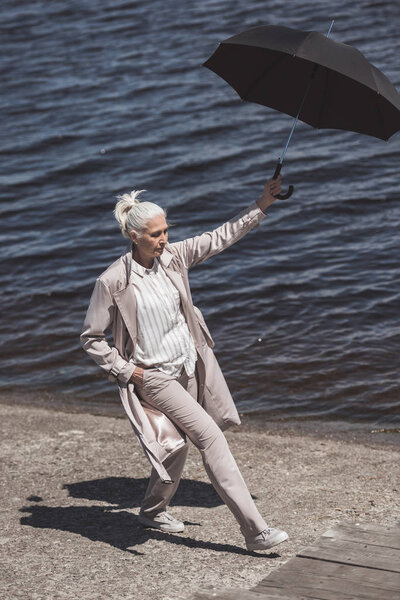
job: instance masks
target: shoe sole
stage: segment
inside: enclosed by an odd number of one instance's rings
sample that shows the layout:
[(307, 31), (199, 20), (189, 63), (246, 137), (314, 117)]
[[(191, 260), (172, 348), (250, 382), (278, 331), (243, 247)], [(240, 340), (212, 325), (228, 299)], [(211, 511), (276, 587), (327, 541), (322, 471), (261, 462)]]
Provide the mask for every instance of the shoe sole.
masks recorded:
[(251, 546), (253, 545), (247, 545), (247, 549), (250, 551), (263, 550), (267, 550), (283, 542), (288, 540), (289, 537), (287, 533), (282, 533), (282, 534), (278, 536), (273, 540), (272, 539), (269, 543), (267, 542), (263, 544), (261, 543), (257, 545)]
[(164, 532), (179, 533), (184, 531), (184, 525), (176, 526), (178, 525), (169, 525), (165, 523), (159, 523), (141, 518), (139, 516), (139, 523), (146, 528), (150, 528), (160, 530)]

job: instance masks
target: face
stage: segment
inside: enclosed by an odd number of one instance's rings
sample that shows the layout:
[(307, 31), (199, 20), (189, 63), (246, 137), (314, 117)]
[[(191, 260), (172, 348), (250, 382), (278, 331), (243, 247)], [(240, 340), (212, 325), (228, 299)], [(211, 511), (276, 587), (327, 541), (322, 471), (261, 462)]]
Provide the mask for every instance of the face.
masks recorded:
[(134, 252), (135, 258), (145, 266), (151, 266), (155, 257), (160, 257), (168, 240), (168, 226), (164, 215), (158, 215), (147, 222), (147, 227), (139, 238), (133, 231), (130, 234), (132, 241), (135, 242), (135, 248)]

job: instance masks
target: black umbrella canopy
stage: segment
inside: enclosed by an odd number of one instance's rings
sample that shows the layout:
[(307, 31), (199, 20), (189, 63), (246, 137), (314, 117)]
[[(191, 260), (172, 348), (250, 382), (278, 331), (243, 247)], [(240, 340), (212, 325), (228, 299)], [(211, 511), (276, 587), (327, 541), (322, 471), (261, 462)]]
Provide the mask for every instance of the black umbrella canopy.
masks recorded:
[(363, 54), (352, 46), (333, 41), (321, 33), (310, 31), (305, 32), (281, 26), (260, 26), (235, 35), (221, 42), (215, 52), (203, 65), (223, 78), (235, 89), (242, 99), (270, 107), (292, 116), (297, 115), (308, 86), (309, 90), (298, 118), (316, 128), (329, 128), (353, 131), (387, 140), (400, 128), (400, 96), (394, 86), (382, 72), (367, 61)]

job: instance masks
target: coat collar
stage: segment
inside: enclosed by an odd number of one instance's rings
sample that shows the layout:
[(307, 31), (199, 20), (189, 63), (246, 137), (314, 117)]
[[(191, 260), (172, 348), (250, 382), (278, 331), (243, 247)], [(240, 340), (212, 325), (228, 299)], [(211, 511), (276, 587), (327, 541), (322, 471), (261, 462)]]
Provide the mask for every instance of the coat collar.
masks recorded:
[(150, 268), (146, 268), (137, 262), (132, 258), (131, 260), (132, 270), (134, 272), (142, 278), (144, 277), (146, 273), (151, 273), (149, 272), (157, 273), (160, 263), (158, 258), (155, 258), (154, 261), (153, 266)]
[[(125, 266), (126, 282), (126, 287), (129, 285), (131, 277), (132, 267), (132, 263), (133, 259), (132, 254), (133, 248), (131, 247), (129, 251), (125, 255), (121, 256)], [(172, 252), (168, 249), (168, 243), (165, 247), (164, 251), (160, 257), (159, 261), (164, 268), (167, 269), (173, 257)]]

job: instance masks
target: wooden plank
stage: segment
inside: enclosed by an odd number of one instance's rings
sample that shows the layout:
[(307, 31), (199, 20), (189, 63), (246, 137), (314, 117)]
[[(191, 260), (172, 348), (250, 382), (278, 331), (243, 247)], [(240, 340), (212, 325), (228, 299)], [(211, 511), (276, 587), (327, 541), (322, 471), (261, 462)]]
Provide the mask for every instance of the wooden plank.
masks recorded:
[[(316, 587), (311, 588), (299, 586), (295, 588), (296, 600), (303, 598), (309, 600), (381, 600), (379, 593), (376, 595), (369, 592), (365, 594), (357, 590), (345, 592), (338, 590), (329, 590)], [(269, 587), (268, 590), (286, 593), (290, 593), (293, 588), (287, 588)], [(398, 593), (397, 596), (393, 596), (394, 600), (398, 600)], [(277, 596), (278, 600), (279, 596)]]
[(400, 598), (400, 573), (386, 571), (356, 566), (346, 565), (333, 562), (315, 560), (299, 557), (292, 559), (273, 572), (261, 582), (259, 585), (266, 581), (272, 580), (276, 582), (287, 582), (292, 572), (300, 583), (310, 575), (315, 576), (319, 575), (344, 580), (350, 584), (359, 584), (370, 585), (374, 587), (378, 587), (383, 590), (394, 591), (399, 591)]
[(312, 598), (359, 598), (364, 598), (382, 600), (399, 600), (400, 594), (400, 574), (391, 572), (339, 564), (303, 558), (294, 558), (259, 583), (254, 590), (261, 592), (265, 589), (282, 589), (286, 592), (299, 592)]
[(219, 591), (213, 590), (198, 590), (192, 598), (191, 600), (309, 600), (309, 598), (296, 593), (294, 594), (281, 590), (267, 590), (261, 593), (252, 590), (238, 589), (234, 590), (230, 589), (228, 590), (223, 590)]
[(340, 523), (324, 533), (322, 537), (327, 537), (336, 540), (366, 543), (400, 550), (400, 527), (395, 525), (388, 527), (365, 524), (360, 524)]
[(329, 538), (322, 537), (316, 544), (308, 547), (300, 551), (296, 556), (340, 563), (366, 567), (374, 569), (379, 569), (387, 571), (400, 572), (400, 550), (367, 544), (344, 541), (336, 541)]
[(238, 589), (220, 590), (199, 590), (191, 600), (383, 600), (400, 600), (400, 523), (389, 527), (368, 524), (340, 523), (329, 530), (313, 545), (301, 550), (297, 556), (272, 573), (251, 590)]
[[(289, 590), (275, 589), (269, 589), (260, 594), (257, 593), (257, 597), (261, 600), (313, 600), (313, 597), (306, 595), (304, 595), (297, 591), (293, 595)], [(252, 597), (248, 599), (249, 600), (257, 600), (254, 597), (255, 593), (252, 589), (251, 591)], [(237, 599), (228, 599), (231, 600), (247, 600), (240, 597)]]
[[(277, 590), (269, 589), (271, 590), (266, 590), (261, 594), (257, 594), (260, 600), (313, 600), (313, 598), (307, 595), (303, 595), (296, 591), (293, 596), (288, 590), (275, 589)], [(249, 597), (249, 600), (257, 600), (254, 598), (255, 592), (251, 590), (252, 598)], [(241, 598), (231, 600), (242, 600), (242, 598)]]

